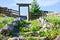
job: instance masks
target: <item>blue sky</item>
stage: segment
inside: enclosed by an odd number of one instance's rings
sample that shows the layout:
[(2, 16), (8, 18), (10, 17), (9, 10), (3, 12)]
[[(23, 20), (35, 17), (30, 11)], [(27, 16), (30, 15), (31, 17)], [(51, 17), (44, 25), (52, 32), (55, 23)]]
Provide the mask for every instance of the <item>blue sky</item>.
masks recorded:
[[(60, 0), (36, 0), (39, 5), (41, 9), (41, 10), (45, 10), (50, 11), (60, 12)], [(33, 0), (1, 0), (0, 2), (0, 6), (7, 7), (13, 9), (18, 10), (18, 5), (17, 7), (16, 3), (22, 2), (26, 3), (24, 2), (29, 3), (33, 2), (31, 1)], [(21, 12), (22, 13), (26, 13), (28, 11), (25, 11), (26, 10), (27, 10), (25, 6), (25, 9), (25, 10), (24, 9), (24, 8), (20, 8), (22, 9)], [(24, 12), (22, 12), (22, 11), (23, 11)]]

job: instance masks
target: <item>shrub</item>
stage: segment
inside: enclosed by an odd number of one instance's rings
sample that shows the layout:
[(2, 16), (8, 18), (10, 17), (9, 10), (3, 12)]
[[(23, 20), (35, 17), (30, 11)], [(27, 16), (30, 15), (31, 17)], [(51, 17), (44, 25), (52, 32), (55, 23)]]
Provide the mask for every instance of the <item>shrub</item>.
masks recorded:
[(26, 24), (30, 23), (25, 20), (20, 20), (18, 23), (18, 28), (23, 27), (24, 27), (24, 24)]
[(57, 34), (57, 29), (53, 28), (55, 29), (52, 29), (49, 31), (45, 33), (47, 37), (54, 38), (58, 33)]
[(20, 27), (21, 31), (24, 32), (28, 32), (29, 30), (29, 28), (25, 27)]
[(22, 32), (30, 32), (28, 31), (33, 32), (38, 31), (40, 28), (40, 24), (38, 24), (37, 20), (32, 20), (31, 22), (31, 26), (30, 28), (25, 27), (24, 24), (29, 24), (30, 22), (28, 22), (25, 20), (20, 20), (17, 27), (18, 27), (19, 31), (19, 34), (22, 34)]
[(25, 32), (19, 32), (19, 35), (24, 35)]
[(57, 34), (60, 35), (60, 29), (57, 29)]
[(40, 24), (36, 21), (38, 20), (31, 20), (31, 25), (34, 26), (40, 26)]
[(40, 32), (39, 34), (41, 37), (46, 36), (44, 31)]
[(25, 20), (20, 20), (18, 23), (17, 27), (18, 29), (19, 34), (21, 35), (25, 32), (29, 32), (29, 28), (27, 26), (26, 28), (24, 24), (26, 24), (30, 23)]
[(60, 18), (59, 20), (60, 16), (46, 16), (48, 17), (44, 17), (48, 20), (48, 22), (54, 23), (56, 26), (56, 24), (60, 24)]
[(40, 24), (38, 24), (37, 20), (32, 20), (31, 22), (31, 26), (30, 31), (34, 31), (32, 32), (37, 31), (40, 29)]
[(34, 32), (39, 30), (40, 28), (40, 26), (34, 26), (30, 28), (31, 29), (29, 30)]
[(13, 36), (14, 33), (11, 31), (10, 32), (10, 36)]

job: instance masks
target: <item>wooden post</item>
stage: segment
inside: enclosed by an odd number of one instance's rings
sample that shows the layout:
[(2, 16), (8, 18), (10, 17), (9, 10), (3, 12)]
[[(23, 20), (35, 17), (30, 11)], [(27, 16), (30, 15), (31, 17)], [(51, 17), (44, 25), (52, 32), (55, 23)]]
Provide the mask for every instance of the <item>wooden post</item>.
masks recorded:
[(28, 10), (27, 17), (27, 21), (29, 21), (29, 4), (28, 6)]
[(19, 6), (19, 20), (20, 18), (20, 4)]

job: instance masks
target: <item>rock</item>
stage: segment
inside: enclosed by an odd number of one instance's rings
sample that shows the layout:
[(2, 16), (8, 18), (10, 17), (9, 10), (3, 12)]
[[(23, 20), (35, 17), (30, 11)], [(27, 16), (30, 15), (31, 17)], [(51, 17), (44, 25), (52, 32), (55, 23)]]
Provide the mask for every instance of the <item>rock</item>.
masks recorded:
[(14, 37), (7, 39), (10, 40), (23, 40), (25, 38), (22, 36), (18, 36), (20, 37)]
[(44, 32), (47, 32), (49, 30), (46, 28), (44, 28)]
[(22, 40), (26, 38), (22, 36), (19, 36), (19, 40)]
[(40, 40), (50, 40), (46, 37), (40, 37)]
[(46, 28), (50, 29), (50, 28), (54, 26), (52, 23), (47, 22)]
[(45, 25), (44, 23), (42, 28), (46, 28), (47, 26), (46, 22)]
[(55, 39), (53, 40), (60, 40), (60, 35), (57, 35)]
[(19, 37), (12, 37), (14, 38), (10, 38), (7, 40), (19, 40)]
[(43, 26), (46, 27), (45, 24), (46, 24), (46, 20), (40, 17), (41, 18), (37, 19), (38, 23), (42, 24), (41, 25), (42, 28)]
[(11, 30), (7, 29), (9, 30), (3, 29), (1, 30), (1, 34), (5, 35), (3, 36), (9, 35), (10, 31)]
[(13, 21), (12, 24), (13, 26), (17, 26), (17, 21)]
[(28, 24), (24, 24), (24, 26), (29, 28), (30, 26), (31, 28), (31, 24), (30, 23)]
[(12, 31), (14, 27), (13, 26), (12, 24), (7, 24), (1, 29), (7, 30), (8, 30), (8, 29)]
[(0, 31), (0, 33), (4, 34), (2, 35), (6, 35), (10, 32), (8, 31), (13, 31), (14, 29), (17, 25), (19, 21), (20, 20), (16, 19), (11, 22), (5, 25)]

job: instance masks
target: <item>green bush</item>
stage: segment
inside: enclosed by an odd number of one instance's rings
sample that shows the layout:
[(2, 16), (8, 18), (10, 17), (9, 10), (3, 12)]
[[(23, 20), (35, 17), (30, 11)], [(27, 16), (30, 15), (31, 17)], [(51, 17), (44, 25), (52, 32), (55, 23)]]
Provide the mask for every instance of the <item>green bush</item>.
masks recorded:
[(31, 26), (30, 31), (38, 31), (40, 28), (40, 24), (36, 21), (38, 20), (32, 20), (31, 22)]
[(46, 36), (45, 32), (43, 31), (38, 34), (42, 37)]
[(20, 31), (24, 32), (28, 32), (29, 30), (29, 28), (25, 27), (20, 27), (21, 30)]
[(11, 31), (10, 32), (10, 36), (13, 36), (14, 33)]
[(19, 32), (19, 35), (24, 35), (25, 32)]
[(59, 20), (60, 16), (46, 16), (48, 17), (44, 17), (48, 20), (48, 22), (54, 23), (55, 25), (60, 24), (60, 18)]
[(45, 31), (45, 36), (52, 39), (53, 38), (55, 38), (57, 34), (57, 29), (52, 29), (50, 31), (46, 32)]
[(24, 24), (29, 24), (29, 22), (25, 20), (21, 20), (18, 22), (17, 29), (18, 27), (18, 31), (20, 35), (24, 34), (24, 32), (29, 32), (29, 28), (24, 26)]
[(18, 28), (23, 27), (24, 27), (24, 24), (26, 24), (30, 23), (25, 20), (20, 20), (18, 23)]
[(30, 31), (34, 32), (39, 30), (40, 28), (40, 26), (34, 26), (30, 28)]
[(31, 25), (34, 26), (40, 26), (40, 24), (36, 21), (38, 20), (31, 20)]
[(31, 20), (31, 27), (29, 28), (25, 27), (24, 24), (29, 24), (30, 22), (25, 21), (27, 20), (20, 20), (17, 27), (18, 27), (19, 31), (19, 34), (21, 34), (21, 32), (33, 32), (37, 31), (41, 28), (39, 22), (38, 24), (37, 20)]
[(53, 38), (57, 35), (60, 34), (60, 31), (55, 28), (53, 28), (51, 29), (46, 32), (43, 31), (38, 34), (42, 37), (44, 37), (44, 36)]

